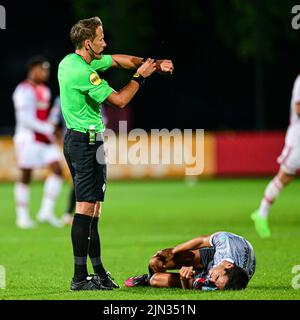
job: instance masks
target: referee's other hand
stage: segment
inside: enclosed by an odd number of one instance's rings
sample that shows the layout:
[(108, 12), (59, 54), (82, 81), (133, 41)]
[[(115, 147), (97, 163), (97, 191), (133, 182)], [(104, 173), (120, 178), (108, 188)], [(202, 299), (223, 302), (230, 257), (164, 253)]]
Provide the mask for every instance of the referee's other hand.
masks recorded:
[(155, 72), (157, 68), (156, 67), (156, 61), (155, 63), (154, 59), (148, 58), (145, 63), (144, 63), (137, 69), (137, 73), (138, 73), (145, 78), (149, 77), (150, 76)]
[(157, 72), (161, 74), (168, 75), (169, 75), (173, 74), (174, 70), (173, 62), (170, 60), (164, 59), (162, 60), (157, 60), (156, 62)]

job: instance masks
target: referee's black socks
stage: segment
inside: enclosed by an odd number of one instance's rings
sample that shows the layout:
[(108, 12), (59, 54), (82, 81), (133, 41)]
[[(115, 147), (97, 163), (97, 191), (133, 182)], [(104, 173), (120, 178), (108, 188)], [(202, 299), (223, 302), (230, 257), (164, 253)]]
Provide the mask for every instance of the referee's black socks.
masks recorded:
[(105, 277), (106, 275), (106, 271), (103, 266), (101, 259), (101, 250), (100, 237), (98, 231), (98, 222), (99, 218), (98, 217), (92, 219), (91, 230), (91, 238), (90, 242), (89, 251), (88, 253), (92, 263), (94, 271), (97, 274), (101, 277)]
[(77, 282), (84, 280), (88, 274), (87, 267), (87, 258), (90, 239), (90, 231), (91, 227), (92, 217), (86, 215), (80, 214), (75, 214), (74, 217), (71, 232), (72, 243), (73, 247), (74, 261), (74, 275), (73, 279)]

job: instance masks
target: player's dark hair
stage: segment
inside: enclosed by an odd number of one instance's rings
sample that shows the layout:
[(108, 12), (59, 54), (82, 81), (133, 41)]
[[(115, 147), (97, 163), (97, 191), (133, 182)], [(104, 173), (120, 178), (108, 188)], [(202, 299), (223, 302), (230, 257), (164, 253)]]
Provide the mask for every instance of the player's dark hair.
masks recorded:
[(93, 41), (95, 39), (96, 35), (96, 29), (100, 26), (102, 26), (102, 22), (98, 16), (87, 19), (84, 19), (80, 20), (71, 28), (70, 35), (70, 39), (76, 49), (80, 49), (83, 47), (83, 43), (85, 40), (89, 40)]
[(35, 56), (31, 58), (27, 63), (27, 70), (29, 71), (33, 68), (38, 65), (43, 65), (45, 62), (48, 66), (49, 68), (50, 64), (48, 60), (48, 59), (43, 56)]
[(227, 275), (228, 279), (228, 281), (225, 287), (225, 290), (238, 290), (245, 289), (249, 281), (249, 278), (247, 272), (242, 268), (237, 266), (233, 266), (235, 267), (229, 269), (225, 269), (225, 275)]

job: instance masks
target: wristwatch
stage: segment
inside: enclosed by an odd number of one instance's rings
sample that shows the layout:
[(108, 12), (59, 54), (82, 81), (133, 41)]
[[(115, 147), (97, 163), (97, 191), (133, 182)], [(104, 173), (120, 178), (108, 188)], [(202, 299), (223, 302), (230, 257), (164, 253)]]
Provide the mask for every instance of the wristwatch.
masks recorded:
[(144, 84), (145, 80), (145, 78), (143, 76), (136, 72), (132, 77), (132, 78), (130, 79), (135, 81), (141, 86)]

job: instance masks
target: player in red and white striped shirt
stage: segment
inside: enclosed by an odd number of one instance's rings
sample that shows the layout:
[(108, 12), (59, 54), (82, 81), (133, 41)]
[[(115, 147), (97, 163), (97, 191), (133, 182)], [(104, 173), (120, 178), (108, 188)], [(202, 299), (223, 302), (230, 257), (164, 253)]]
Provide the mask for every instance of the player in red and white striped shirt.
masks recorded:
[(20, 179), (15, 186), (15, 194), (17, 217), (17, 226), (25, 229), (35, 227), (35, 222), (30, 219), (29, 210), (29, 186), (32, 174), (32, 170), (41, 167), (49, 166), (50, 174), (45, 181), (44, 194), (40, 209), (37, 218), (40, 222), (47, 222), (56, 227), (60, 226), (60, 222), (54, 215), (54, 205), (61, 188), (62, 182), (61, 154), (58, 147), (53, 143), (55, 127), (48, 119), (51, 95), (50, 90), (45, 84), (49, 78), (50, 70), (50, 64), (44, 57), (35, 57), (29, 62), (27, 79), (18, 84), (13, 94), (13, 100), (15, 109), (16, 125), (14, 141), (17, 160), (17, 164), (21, 171), (21, 175)]
[(261, 202), (259, 209), (252, 213), (251, 217), (254, 222), (257, 233), (263, 238), (269, 238), (271, 235), (271, 231), (268, 224), (268, 217), (271, 206), (280, 194), (283, 188), (289, 184), (296, 173), (299, 168), (300, 170), (300, 76), (299, 74), (294, 83), (292, 94), (290, 110), (290, 124), (286, 133), (285, 144), (283, 151), (278, 159), (278, 163), (280, 164), (280, 169), (278, 173), (268, 185), (265, 191), (264, 196)]

